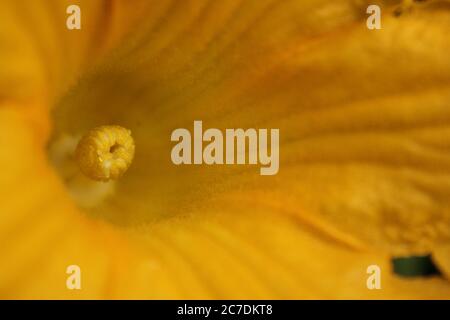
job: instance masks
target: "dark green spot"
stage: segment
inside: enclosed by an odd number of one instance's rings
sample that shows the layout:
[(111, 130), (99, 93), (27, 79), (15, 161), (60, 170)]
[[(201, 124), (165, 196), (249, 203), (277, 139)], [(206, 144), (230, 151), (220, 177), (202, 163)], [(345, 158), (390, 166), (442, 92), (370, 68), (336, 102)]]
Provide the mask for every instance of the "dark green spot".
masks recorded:
[(440, 272), (432, 260), (431, 255), (425, 256), (418, 256), (402, 257), (392, 258), (393, 269), (395, 274), (405, 277), (415, 277), (436, 275), (440, 275)]

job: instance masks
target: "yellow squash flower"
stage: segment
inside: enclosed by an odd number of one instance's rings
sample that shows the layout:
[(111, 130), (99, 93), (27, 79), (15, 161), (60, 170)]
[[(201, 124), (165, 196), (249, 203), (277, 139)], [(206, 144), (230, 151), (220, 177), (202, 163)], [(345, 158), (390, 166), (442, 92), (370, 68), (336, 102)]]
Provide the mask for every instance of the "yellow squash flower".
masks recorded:
[[(450, 87), (450, 6), (448, 1), (375, 1), (382, 9), (382, 30), (369, 30), (366, 26), (368, 1), (290, 0), (158, 0), (152, 1), (102, 0), (5, 0), (0, 5), (0, 245), (0, 298), (369, 298), (450, 298)], [(276, 176), (260, 176), (253, 166), (175, 165), (170, 161), (170, 133), (176, 128), (191, 128), (194, 119), (211, 128), (280, 128), (280, 170)], [(91, 129), (106, 125), (118, 125), (131, 131), (135, 147), (134, 160), (121, 178), (100, 183), (83, 175), (73, 154), (79, 141)], [(392, 258), (430, 255), (442, 275), (410, 278), (397, 276), (392, 269)], [(67, 266), (78, 265), (82, 274), (81, 291), (66, 288)], [(68, 30), (66, 8), (73, 3), (81, 8), (81, 30)], [(368, 265), (381, 267), (381, 290), (369, 290), (366, 285)]]

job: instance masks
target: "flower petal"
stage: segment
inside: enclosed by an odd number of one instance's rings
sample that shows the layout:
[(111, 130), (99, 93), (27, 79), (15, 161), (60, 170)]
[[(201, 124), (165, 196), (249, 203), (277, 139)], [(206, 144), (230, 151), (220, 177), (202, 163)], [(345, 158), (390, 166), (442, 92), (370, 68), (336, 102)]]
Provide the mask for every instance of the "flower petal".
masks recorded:
[[(438, 244), (448, 242), (450, 236), (449, 177), (450, 160), (448, 150), (450, 113), (448, 108), (450, 71), (448, 33), (450, 11), (444, 6), (425, 8), (395, 18), (386, 6), (382, 30), (367, 30), (363, 8), (350, 2), (306, 1), (215, 3), (192, 0), (167, 12), (160, 24), (142, 28), (132, 40), (127, 42), (94, 73), (84, 78), (56, 109), (56, 133), (70, 132), (73, 136), (103, 123), (120, 121), (133, 132), (141, 151), (123, 184), (114, 204), (99, 209), (97, 213), (121, 224), (138, 224), (162, 216), (188, 211), (210, 196), (239, 188), (244, 193), (257, 188), (282, 205), (301, 208), (311, 216), (310, 220), (323, 221), (360, 242), (382, 248), (394, 255), (428, 254)], [(168, 159), (172, 145), (168, 138), (175, 128), (192, 128), (193, 120), (202, 120), (205, 128), (280, 128), (281, 169), (278, 175), (261, 180), (255, 167), (214, 168), (202, 166), (175, 168)], [(133, 205), (136, 211), (126, 217), (112, 207), (126, 208)], [(85, 119), (82, 123), (72, 124), (74, 116)], [(149, 200), (146, 204), (139, 201), (144, 195)]]
[[(51, 34), (60, 29), (47, 25), (32, 37), (21, 27), (32, 29), (25, 22), (14, 28), (14, 18), (0, 19), (16, 38), (17, 47), (0, 53), (9, 60), (16, 52), (26, 68), (17, 63), (0, 76), (0, 97), (36, 108), (18, 111), (12, 106), (0, 110), (1, 163), (5, 172), (0, 178), (7, 188), (0, 218), (2, 243), (11, 243), (2, 253), (0, 276), (0, 294), (9, 298), (30, 297), (237, 298), (448, 298), (448, 282), (440, 278), (405, 280), (391, 275), (390, 254), (425, 253), (448, 241), (448, 145), (449, 95), (446, 87), (449, 76), (448, 10), (421, 11), (401, 18), (386, 17), (381, 31), (371, 32), (365, 28), (365, 16), (352, 1), (255, 1), (227, 2), (185, 1), (177, 5), (163, 2), (143, 27), (71, 90), (55, 108), (55, 136), (65, 132), (73, 134), (118, 119), (136, 133), (137, 161), (118, 189), (118, 196), (93, 212), (121, 227), (122, 231), (80, 215), (44, 156), (42, 137), (36, 137), (36, 126), (48, 133), (48, 123), (29, 111), (48, 105), (65, 90), (93, 52), (105, 52), (110, 42), (97, 46), (98, 34), (84, 33), (67, 47), (75, 52), (69, 63), (68, 77), (63, 76), (64, 54), (57, 45), (62, 37)], [(171, 145), (168, 138), (172, 129), (190, 126), (195, 119), (202, 119), (208, 127), (229, 128), (238, 127), (281, 128), (281, 171), (276, 177), (260, 177), (256, 167), (216, 168), (204, 166), (176, 168), (168, 161)], [(82, 267), (83, 291), (69, 291), (65, 286), (65, 268), (72, 263)], [(366, 267), (374, 263), (382, 267), (382, 291), (366, 289)], [(99, 2), (93, 2), (93, 9), (87, 9), (87, 27), (102, 11)], [(42, 48), (29, 44), (29, 38), (45, 42)], [(382, 253), (367, 251), (367, 245), (386, 250)], [(128, 25), (119, 14), (117, 25)], [(122, 36), (123, 27), (110, 28)], [(16, 5), (10, 2), (6, 17)], [(24, 87), (7, 85), (24, 81)], [(34, 11), (49, 13), (45, 8)]]
[[(135, 229), (116, 231), (109, 226), (86, 218), (78, 212), (67, 198), (63, 187), (47, 165), (39, 146), (34, 143), (33, 132), (16, 108), (0, 110), (0, 143), (4, 146), (0, 158), (14, 164), (1, 178), (1, 183), (9, 185), (9, 191), (5, 190), (0, 219), (1, 241), (8, 244), (1, 252), (2, 265), (0, 271), (0, 295), (6, 298), (316, 298), (448, 298), (449, 286), (443, 279), (433, 278), (413, 281), (399, 279), (391, 275), (389, 257), (375, 253), (365, 253), (305, 224), (294, 215), (282, 214), (279, 209), (252, 197), (244, 197), (239, 193), (226, 195), (215, 201), (216, 207), (207, 207), (197, 211), (195, 216), (179, 217)], [(65, 287), (67, 266), (74, 264), (81, 267), (82, 290), (69, 290)], [(373, 264), (380, 265), (382, 272), (382, 290), (368, 290), (366, 268)], [(23, 185), (15, 180), (26, 181), (27, 192), (23, 191)], [(5, 139), (6, 132), (11, 133), (11, 139)]]

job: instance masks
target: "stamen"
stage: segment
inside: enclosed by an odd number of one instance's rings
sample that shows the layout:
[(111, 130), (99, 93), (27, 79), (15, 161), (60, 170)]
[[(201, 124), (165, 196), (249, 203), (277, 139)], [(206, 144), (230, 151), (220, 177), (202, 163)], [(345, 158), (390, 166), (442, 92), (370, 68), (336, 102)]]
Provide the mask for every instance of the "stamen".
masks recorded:
[(131, 135), (131, 131), (120, 126), (114, 125), (109, 126), (101, 126), (93, 129), (83, 136), (78, 145), (75, 152), (75, 157), (79, 167), (83, 174), (94, 180), (101, 181), (115, 180), (122, 176), (127, 170), (131, 164), (134, 156), (135, 148), (134, 141)]

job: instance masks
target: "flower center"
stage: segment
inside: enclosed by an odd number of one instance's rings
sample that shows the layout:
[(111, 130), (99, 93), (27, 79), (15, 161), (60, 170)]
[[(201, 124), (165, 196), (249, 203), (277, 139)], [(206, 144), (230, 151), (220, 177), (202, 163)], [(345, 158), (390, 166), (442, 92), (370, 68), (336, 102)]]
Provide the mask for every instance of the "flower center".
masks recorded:
[(121, 177), (128, 169), (134, 157), (135, 145), (130, 131), (120, 126), (100, 126), (88, 132), (80, 141), (75, 152), (75, 157), (81, 171), (88, 177), (94, 180), (106, 182), (110, 180), (115, 180)]

